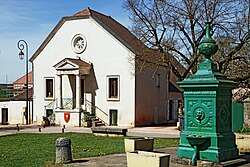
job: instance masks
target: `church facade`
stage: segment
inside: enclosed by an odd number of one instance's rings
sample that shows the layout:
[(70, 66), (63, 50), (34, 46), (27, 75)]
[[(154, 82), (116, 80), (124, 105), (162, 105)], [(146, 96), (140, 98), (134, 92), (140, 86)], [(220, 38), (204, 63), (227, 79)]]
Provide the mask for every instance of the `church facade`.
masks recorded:
[[(74, 126), (81, 126), (83, 118), (83, 113), (88, 113), (95, 116), (107, 125), (124, 126), (131, 127), (165, 123), (172, 119), (177, 119), (177, 115), (178, 101), (182, 99), (181, 93), (171, 78), (167, 76), (166, 70), (159, 68), (156, 72), (150, 69), (146, 70), (142, 73), (137, 73), (137, 64), (133, 58), (138, 54), (146, 47), (130, 32), (126, 28), (109, 16), (104, 15), (89, 8), (87, 8), (71, 16), (62, 18), (31, 58), (33, 69), (34, 94), (33, 95), (33, 111), (36, 122), (41, 123), (43, 116), (53, 116), (55, 124)], [(175, 101), (172, 106), (173, 111), (170, 115), (169, 90), (173, 86), (175, 91), (172, 101)]]

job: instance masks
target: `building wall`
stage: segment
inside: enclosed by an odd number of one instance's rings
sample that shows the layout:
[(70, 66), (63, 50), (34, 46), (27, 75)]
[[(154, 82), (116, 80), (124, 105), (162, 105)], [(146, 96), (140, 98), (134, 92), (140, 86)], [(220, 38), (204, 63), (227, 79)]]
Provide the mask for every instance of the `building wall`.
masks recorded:
[[(2, 110), (3, 108), (7, 108), (8, 110), (8, 123), (11, 124), (26, 124), (26, 121), (24, 115), (24, 109), (26, 105), (26, 101), (3, 101), (5, 102), (0, 102), (0, 123), (2, 120)], [(32, 103), (29, 103), (30, 108), (32, 108)], [(30, 114), (32, 115), (32, 110), (30, 110)]]
[(167, 91), (167, 75), (165, 70), (161, 69), (158, 70), (154, 76), (154, 72), (152, 69), (148, 69), (144, 71), (144, 72), (136, 74), (136, 126), (150, 125), (155, 124), (166, 123), (167, 119), (167, 97), (166, 99)]
[[(34, 115), (37, 116), (38, 121), (41, 121), (41, 119), (45, 114), (44, 106), (51, 102), (44, 98), (45, 92), (44, 77), (49, 77), (56, 78), (56, 71), (53, 66), (57, 63), (65, 58), (76, 58), (80, 56), (82, 60), (92, 63), (97, 85), (97, 88), (94, 93), (95, 105), (104, 111), (109, 115), (109, 109), (118, 109), (118, 126), (134, 126), (135, 114), (134, 110), (135, 106), (134, 102), (135, 96), (135, 81), (134, 76), (130, 74), (135, 72), (131, 69), (134, 69), (129, 62), (129, 57), (132, 53), (119, 42), (99, 25), (90, 19), (83, 19), (81, 20), (76, 20), (66, 21), (50, 41), (33, 62), (34, 68)], [(106, 83), (108, 75), (120, 75), (120, 101), (107, 101), (107, 87)], [(85, 36), (87, 41), (87, 48), (83, 53), (79, 54), (74, 53), (71, 47), (71, 39), (77, 34), (81, 34)], [(70, 96), (70, 92), (67, 88), (68, 84), (66, 79), (64, 79), (63, 87), (64, 95)], [(55, 88), (55, 96), (58, 96), (57, 88)], [(55, 86), (58, 85), (55, 78)]]

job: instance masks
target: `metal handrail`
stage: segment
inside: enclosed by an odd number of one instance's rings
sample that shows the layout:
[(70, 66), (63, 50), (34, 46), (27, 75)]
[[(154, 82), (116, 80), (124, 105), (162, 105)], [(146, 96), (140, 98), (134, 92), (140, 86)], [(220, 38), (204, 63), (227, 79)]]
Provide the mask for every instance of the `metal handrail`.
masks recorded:
[(75, 98), (62, 98), (62, 108), (69, 109), (73, 109), (75, 100)]
[(45, 106), (46, 110), (48, 107), (48, 109), (52, 109), (57, 108), (57, 99), (53, 99), (50, 103)]
[(85, 101), (82, 97), (80, 100), (80, 104), (83, 105)]
[[(108, 125), (107, 121), (104, 120), (96, 115), (96, 113), (97, 111), (103, 114), (105, 116), (103, 117), (108, 117), (108, 114), (106, 113), (98, 107), (96, 106), (91, 102), (86, 99), (85, 100), (85, 111), (91, 113), (93, 112), (89, 112), (88, 108), (90, 108), (90, 111), (93, 111), (94, 109), (95, 113), (95, 117), (99, 119), (107, 125)], [(107, 119), (108, 121), (108, 118)]]
[(87, 105), (91, 106), (91, 108), (97, 109), (102, 113), (107, 116), (109, 115), (106, 113), (98, 107), (96, 106), (91, 102), (86, 99), (85, 100), (85, 105)]
[(45, 115), (47, 116), (46, 110), (48, 109), (52, 109), (53, 111), (53, 113), (49, 116), (48, 117), (48, 118), (50, 122), (51, 123), (55, 123), (55, 108), (57, 108), (57, 99), (53, 99), (53, 101), (52, 101), (48, 104), (45, 106)]

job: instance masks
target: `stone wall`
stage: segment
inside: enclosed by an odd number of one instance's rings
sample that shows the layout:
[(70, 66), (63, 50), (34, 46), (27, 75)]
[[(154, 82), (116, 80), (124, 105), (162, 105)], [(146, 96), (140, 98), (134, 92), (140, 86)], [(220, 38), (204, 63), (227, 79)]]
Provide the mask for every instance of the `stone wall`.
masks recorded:
[(249, 128), (250, 128), (250, 98), (246, 98), (248, 99), (244, 100), (244, 127)]

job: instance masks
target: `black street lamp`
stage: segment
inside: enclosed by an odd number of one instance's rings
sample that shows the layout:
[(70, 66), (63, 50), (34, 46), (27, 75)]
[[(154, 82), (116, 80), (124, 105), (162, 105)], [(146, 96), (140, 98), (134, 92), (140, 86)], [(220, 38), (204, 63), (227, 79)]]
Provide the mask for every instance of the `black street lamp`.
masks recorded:
[(18, 47), (20, 51), (19, 53), (19, 57), (22, 61), (23, 60), (25, 55), (23, 51), (24, 49), (26, 52), (26, 86), (25, 84), (26, 88), (26, 104), (25, 113), (26, 125), (30, 124), (29, 123), (29, 118), (28, 113), (29, 115), (28, 108), (28, 103), (29, 105), (28, 100), (29, 100), (28, 97), (28, 43), (27, 45), (26, 41), (22, 40), (19, 40), (17, 44)]

